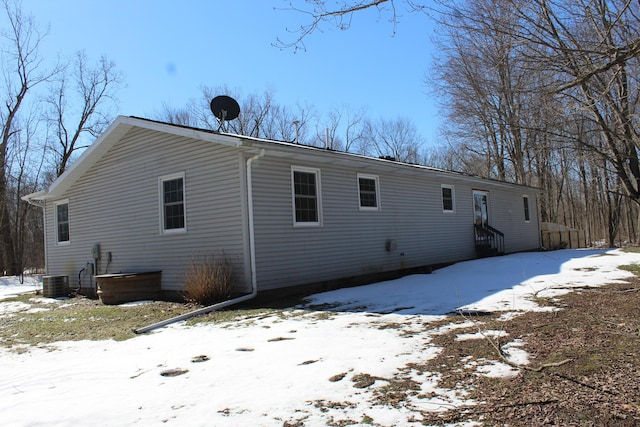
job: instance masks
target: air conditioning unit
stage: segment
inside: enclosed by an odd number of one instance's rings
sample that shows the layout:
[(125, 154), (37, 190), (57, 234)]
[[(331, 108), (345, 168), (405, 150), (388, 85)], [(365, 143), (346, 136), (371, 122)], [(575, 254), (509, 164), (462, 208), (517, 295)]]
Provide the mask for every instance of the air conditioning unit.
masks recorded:
[(43, 296), (49, 298), (55, 298), (65, 296), (68, 288), (68, 276), (43, 276)]

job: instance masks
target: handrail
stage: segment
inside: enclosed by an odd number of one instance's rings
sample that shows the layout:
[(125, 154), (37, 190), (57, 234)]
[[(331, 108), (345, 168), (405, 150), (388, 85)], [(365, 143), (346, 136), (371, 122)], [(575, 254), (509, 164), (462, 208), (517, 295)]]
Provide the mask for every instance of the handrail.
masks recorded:
[(482, 247), (489, 248), (496, 251), (499, 254), (504, 254), (504, 233), (497, 229), (489, 225), (482, 225), (474, 224), (475, 232), (475, 239), (476, 247)]
[(487, 225), (483, 226), (488, 229), (494, 233), (502, 237), (504, 237), (504, 233), (491, 226), (487, 224)]

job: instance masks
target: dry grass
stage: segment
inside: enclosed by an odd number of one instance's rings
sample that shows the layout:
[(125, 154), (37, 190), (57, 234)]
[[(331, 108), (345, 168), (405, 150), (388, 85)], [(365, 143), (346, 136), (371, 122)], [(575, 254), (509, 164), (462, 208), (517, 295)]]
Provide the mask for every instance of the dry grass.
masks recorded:
[(192, 260), (185, 273), (184, 286), (185, 290), (184, 295), (186, 301), (203, 305), (209, 305), (224, 301), (231, 298), (233, 285), (235, 280), (233, 267), (227, 258), (223, 256), (219, 257), (212, 255), (205, 255), (200, 259), (196, 259)]
[(134, 337), (133, 329), (187, 312), (192, 308), (184, 304), (157, 302), (128, 307), (105, 305), (96, 300), (81, 297), (65, 300), (52, 300), (31, 294), (3, 300), (1, 304), (24, 303), (24, 310), (0, 317), (0, 346), (10, 347), (25, 345), (43, 346), (57, 341), (74, 340), (100, 340), (105, 339), (124, 340)]
[[(133, 331), (138, 328), (192, 311), (195, 307), (191, 304), (156, 301), (139, 304), (119, 306), (115, 305), (104, 305), (98, 300), (79, 297), (63, 300), (54, 300), (31, 294), (1, 300), (0, 304), (22, 304), (22, 308), (18, 311), (8, 314), (0, 315), (0, 346), (18, 351), (25, 351), (30, 346), (45, 347), (50, 344), (59, 341), (94, 340), (126, 340), (137, 336)], [(236, 308), (216, 311), (188, 320), (187, 326), (205, 322), (232, 324), (239, 319), (245, 320), (271, 311), (265, 308)]]
[[(514, 378), (488, 378), (477, 375), (474, 369), (468, 367), (471, 361), (501, 360), (494, 347), (486, 340), (455, 341), (456, 333), (474, 332), (474, 327), (435, 337), (433, 344), (442, 346), (443, 351), (438, 357), (419, 367), (423, 371), (439, 372), (442, 376), (440, 387), (463, 388), (471, 393), (469, 397), (480, 403), (476, 406), (453, 409), (441, 414), (428, 414), (424, 421), (431, 425), (470, 421), (481, 422), (483, 426), (640, 426), (640, 319), (637, 314), (640, 303), (640, 279), (634, 278), (630, 282), (577, 291), (545, 303), (556, 306), (561, 310), (554, 312), (529, 312), (506, 322), (500, 321), (496, 315), (483, 318), (481, 327), (486, 330), (501, 329), (509, 334), (500, 344), (519, 338), (525, 342), (525, 350), (531, 355), (530, 367), (535, 368), (546, 364), (550, 366), (542, 371), (523, 370)], [(550, 365), (566, 359), (572, 360), (561, 366)]]

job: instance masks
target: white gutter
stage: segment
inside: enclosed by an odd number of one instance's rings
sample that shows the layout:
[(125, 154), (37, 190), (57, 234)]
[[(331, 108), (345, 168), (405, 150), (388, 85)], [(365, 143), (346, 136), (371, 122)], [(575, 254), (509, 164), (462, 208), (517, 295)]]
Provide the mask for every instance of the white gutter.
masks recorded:
[(232, 305), (247, 301), (256, 297), (257, 293), (257, 278), (256, 267), (255, 244), (254, 219), (253, 206), (252, 171), (252, 162), (262, 157), (266, 153), (262, 148), (259, 153), (248, 159), (246, 163), (247, 189), (247, 197), (250, 256), (251, 282), (252, 289), (251, 293), (229, 300), (218, 303), (162, 321), (134, 330), (134, 333), (139, 334), (145, 333), (158, 328), (163, 327), (169, 324), (188, 319), (192, 317), (204, 314)]

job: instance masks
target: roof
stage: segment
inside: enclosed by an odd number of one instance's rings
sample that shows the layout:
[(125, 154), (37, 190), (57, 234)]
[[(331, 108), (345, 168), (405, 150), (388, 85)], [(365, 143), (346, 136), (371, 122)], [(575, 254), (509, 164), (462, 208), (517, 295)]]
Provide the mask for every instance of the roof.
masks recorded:
[(237, 147), (241, 145), (241, 141), (233, 135), (222, 134), (217, 132), (176, 125), (128, 116), (118, 116), (114, 121), (82, 154), (70, 167), (45, 190), (40, 191), (24, 196), (23, 200), (42, 200), (57, 197), (62, 194), (85, 173), (92, 168), (99, 159), (114, 145), (118, 142), (134, 127), (148, 129), (180, 136), (214, 142), (219, 144)]
[(118, 142), (133, 128), (141, 128), (171, 134), (177, 136), (213, 142), (219, 144), (248, 150), (259, 149), (269, 150), (270, 154), (275, 156), (304, 158), (322, 163), (340, 164), (341, 163), (350, 164), (354, 161), (365, 163), (378, 170), (393, 170), (397, 172), (406, 172), (429, 171), (436, 174), (444, 174), (467, 180), (471, 179), (491, 182), (499, 185), (532, 188), (526, 186), (489, 179), (459, 172), (447, 171), (421, 165), (399, 162), (386, 158), (378, 158), (299, 144), (292, 142), (271, 140), (225, 133), (131, 116), (118, 116), (114, 121), (82, 154), (69, 168), (46, 189), (24, 196), (22, 200), (31, 201), (42, 200), (59, 197), (67, 190), (85, 173), (93, 167), (108, 150)]

